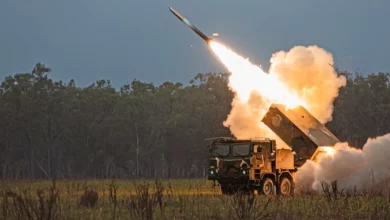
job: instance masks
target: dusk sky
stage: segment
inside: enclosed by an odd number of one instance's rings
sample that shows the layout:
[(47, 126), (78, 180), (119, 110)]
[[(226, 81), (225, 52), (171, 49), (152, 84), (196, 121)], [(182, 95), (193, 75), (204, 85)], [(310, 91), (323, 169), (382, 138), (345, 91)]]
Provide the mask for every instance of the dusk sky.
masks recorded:
[(75, 79), (78, 86), (86, 86), (100, 79), (109, 79), (116, 88), (135, 79), (159, 84), (165, 81), (170, 81), (186, 83), (198, 73), (215, 72), (227, 72), (226, 68), (221, 65), (203, 41), (173, 15), (167, 8), (171, 6), (183, 15), (201, 30), (210, 36), (215, 32), (219, 34), (218, 40), (252, 61), (268, 70), (270, 57), (277, 51), (290, 49), (296, 45), (317, 45), (332, 53), (335, 59), (335, 65), (343, 70), (358, 71), (362, 73), (379, 72), (390, 72), (390, 20), (389, 16), (390, 1), (346, 0), (324, 0), (320, 1), (306, 0), (265, 1), (209, 0), (188, 1), (170, 0), (140, 1), (121, 0), (0, 0), (0, 75), (1, 79), (8, 75), (31, 71), (36, 62), (40, 62), (52, 68), (51, 78), (65, 80)]

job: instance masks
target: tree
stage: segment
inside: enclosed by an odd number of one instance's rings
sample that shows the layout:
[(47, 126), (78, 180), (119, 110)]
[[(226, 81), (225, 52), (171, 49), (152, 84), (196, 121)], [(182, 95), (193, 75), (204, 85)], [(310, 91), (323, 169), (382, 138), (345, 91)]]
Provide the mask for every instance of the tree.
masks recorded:
[[(39, 62), (30, 73), (23, 73), (5, 77), (0, 87), (0, 178), (7, 179), (40, 178), (134, 178), (138, 177), (153, 178), (203, 177), (207, 169), (206, 165), (208, 152), (204, 139), (216, 136), (230, 136), (229, 129), (222, 125), (231, 109), (231, 103), (234, 95), (227, 85), (229, 73), (215, 73), (197, 74), (187, 87), (180, 83), (168, 82), (156, 85), (134, 79), (130, 84), (125, 84), (117, 92), (111, 85), (109, 80), (100, 80), (84, 88), (78, 87), (73, 79), (68, 82), (54, 81), (48, 77), (52, 70)], [(327, 126), (343, 141), (347, 141), (355, 147), (361, 147), (369, 137), (390, 133), (390, 75), (385, 73), (371, 74), (366, 76), (354, 75), (344, 72), (348, 79), (346, 87), (341, 88), (340, 95), (335, 99), (333, 119)]]

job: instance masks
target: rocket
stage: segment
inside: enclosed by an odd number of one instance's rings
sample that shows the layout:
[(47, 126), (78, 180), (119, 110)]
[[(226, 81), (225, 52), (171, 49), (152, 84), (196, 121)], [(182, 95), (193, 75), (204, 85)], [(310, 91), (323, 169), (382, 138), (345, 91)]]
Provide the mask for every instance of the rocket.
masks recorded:
[(195, 33), (208, 43), (213, 39), (208, 37), (207, 36), (192, 24), (183, 16), (171, 7), (169, 7), (169, 10), (179, 19), (195, 32)]

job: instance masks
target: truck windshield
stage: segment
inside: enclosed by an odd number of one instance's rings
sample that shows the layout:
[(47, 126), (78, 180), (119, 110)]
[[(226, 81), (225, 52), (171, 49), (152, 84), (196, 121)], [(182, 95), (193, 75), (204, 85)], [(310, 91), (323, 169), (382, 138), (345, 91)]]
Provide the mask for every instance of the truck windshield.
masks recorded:
[(229, 153), (229, 145), (227, 144), (215, 144), (217, 145), (212, 145), (211, 150), (210, 152), (212, 156), (227, 156)]
[(250, 148), (249, 144), (242, 144), (238, 145), (234, 145), (233, 148), (233, 156), (247, 156), (249, 153)]

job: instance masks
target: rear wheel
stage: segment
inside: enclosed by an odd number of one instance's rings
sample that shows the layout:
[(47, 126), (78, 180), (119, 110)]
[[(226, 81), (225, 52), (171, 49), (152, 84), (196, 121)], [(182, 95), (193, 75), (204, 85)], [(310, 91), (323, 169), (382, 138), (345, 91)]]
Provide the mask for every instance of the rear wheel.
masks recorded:
[(287, 196), (292, 194), (292, 183), (289, 178), (284, 177), (280, 182), (279, 191), (281, 195)]
[(263, 181), (261, 188), (262, 194), (266, 195), (270, 195), (274, 194), (274, 182), (269, 178), (265, 178)]

